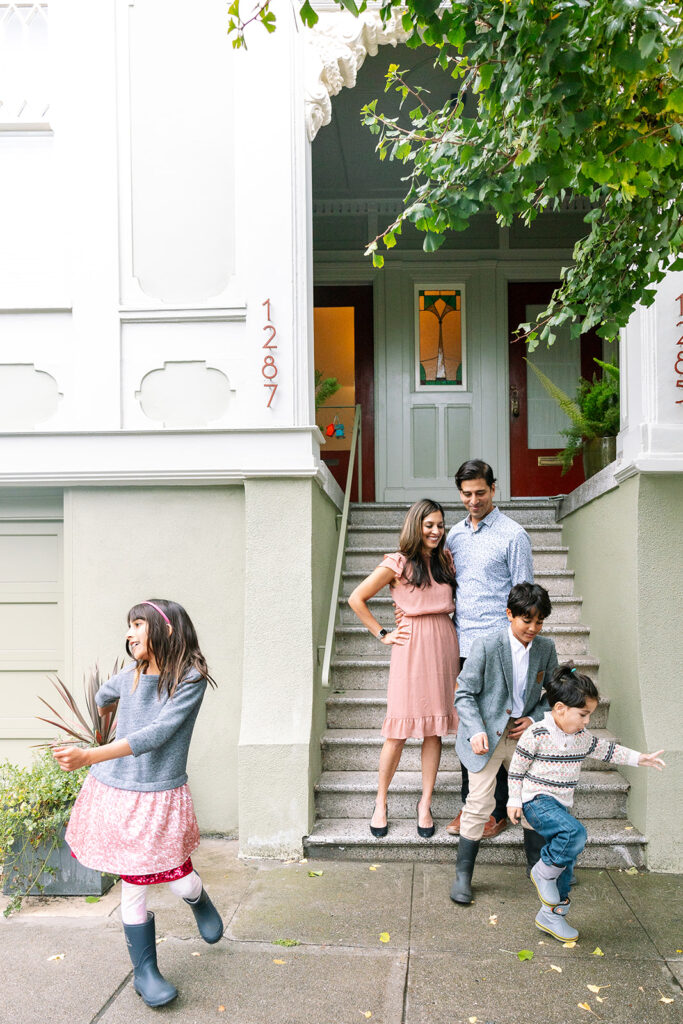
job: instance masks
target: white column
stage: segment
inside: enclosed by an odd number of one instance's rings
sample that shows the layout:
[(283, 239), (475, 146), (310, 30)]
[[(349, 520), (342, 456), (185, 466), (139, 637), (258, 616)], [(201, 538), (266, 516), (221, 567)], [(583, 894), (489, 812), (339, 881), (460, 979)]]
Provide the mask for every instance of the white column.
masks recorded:
[(639, 306), (622, 335), (621, 346), (622, 429), (617, 442), (622, 465), (616, 473), (618, 481), (636, 472), (683, 472), (683, 270), (668, 275), (660, 285), (655, 302), (648, 308)]

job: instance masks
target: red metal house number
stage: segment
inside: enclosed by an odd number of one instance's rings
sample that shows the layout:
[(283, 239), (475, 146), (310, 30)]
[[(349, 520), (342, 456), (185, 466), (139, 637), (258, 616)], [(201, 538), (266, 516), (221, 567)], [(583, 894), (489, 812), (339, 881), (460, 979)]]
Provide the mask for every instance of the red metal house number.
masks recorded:
[(275, 362), (275, 358), (271, 350), (275, 350), (278, 346), (273, 343), (276, 336), (276, 328), (271, 322), (270, 299), (266, 299), (262, 304), (266, 309), (266, 317), (267, 323), (262, 329), (270, 334), (262, 348), (269, 350), (265, 356), (261, 371), (263, 376), (266, 380), (263, 387), (270, 389), (270, 394), (265, 408), (270, 408), (278, 386), (274, 381), (278, 373), (278, 369)]

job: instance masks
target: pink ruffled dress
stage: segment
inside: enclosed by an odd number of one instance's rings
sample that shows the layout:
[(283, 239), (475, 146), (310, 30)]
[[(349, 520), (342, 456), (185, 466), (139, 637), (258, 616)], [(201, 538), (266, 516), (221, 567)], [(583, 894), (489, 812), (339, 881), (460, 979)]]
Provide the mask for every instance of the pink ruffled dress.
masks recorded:
[(437, 583), (432, 579), (430, 587), (414, 588), (401, 576), (407, 557), (399, 552), (384, 556), (381, 567), (393, 569), (395, 580), (391, 585), (392, 598), (410, 626), (410, 638), (405, 645), (392, 645), (387, 700), (387, 712), (382, 728), (384, 738), (404, 739), (410, 737), (446, 736), (457, 732), (458, 717), (453, 705), (457, 677), (459, 673), (459, 649), (456, 631), (452, 618), (455, 608), (453, 591), (450, 585)]

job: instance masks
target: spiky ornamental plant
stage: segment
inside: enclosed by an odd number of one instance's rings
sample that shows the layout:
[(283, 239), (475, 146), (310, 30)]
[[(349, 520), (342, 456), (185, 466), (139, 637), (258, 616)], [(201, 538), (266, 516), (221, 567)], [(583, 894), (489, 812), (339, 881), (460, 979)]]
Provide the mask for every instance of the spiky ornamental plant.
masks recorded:
[[(58, 676), (47, 676), (70, 711), (70, 717), (64, 717), (43, 698), (39, 696), (39, 700), (56, 716), (56, 720), (40, 716), (36, 717), (70, 736), (78, 743), (87, 746), (99, 746), (107, 744), (114, 739), (116, 726), (116, 710), (102, 714), (97, 705), (95, 697), (104, 682), (97, 664), (83, 677), (86, 713), (82, 713), (73, 694)], [(117, 674), (123, 666), (123, 661), (116, 660), (111, 675)], [(36, 744), (36, 746), (51, 746), (51, 743)]]
[(594, 373), (592, 382), (580, 377), (575, 400), (569, 396), (528, 359), (526, 361), (546, 391), (555, 401), (572, 422), (572, 427), (559, 432), (569, 440), (566, 447), (558, 453), (562, 466), (562, 476), (570, 469), (574, 459), (582, 450), (587, 442), (596, 438), (616, 436), (619, 431), (620, 419), (619, 392), (619, 369), (616, 365), (595, 358), (594, 362), (603, 370), (603, 377), (599, 380)]

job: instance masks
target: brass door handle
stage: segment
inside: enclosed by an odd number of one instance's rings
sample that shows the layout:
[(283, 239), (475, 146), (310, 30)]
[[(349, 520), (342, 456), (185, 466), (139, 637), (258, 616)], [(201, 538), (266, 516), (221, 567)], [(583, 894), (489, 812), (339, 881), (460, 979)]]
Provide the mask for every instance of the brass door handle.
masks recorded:
[(514, 386), (510, 386), (510, 412), (513, 417), (519, 417), (520, 412), (518, 389)]

